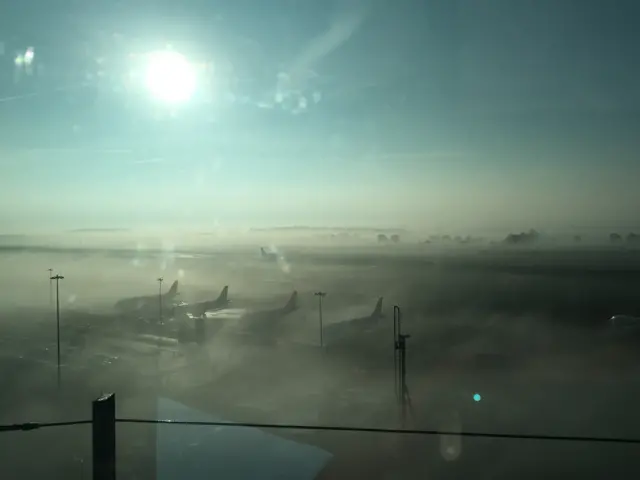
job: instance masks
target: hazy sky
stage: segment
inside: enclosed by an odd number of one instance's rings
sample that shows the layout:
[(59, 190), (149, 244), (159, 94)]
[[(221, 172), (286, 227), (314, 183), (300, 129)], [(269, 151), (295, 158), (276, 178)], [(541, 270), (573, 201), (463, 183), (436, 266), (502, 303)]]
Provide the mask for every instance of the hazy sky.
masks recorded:
[[(22, 0), (3, 10), (0, 26), (0, 224), (5, 231), (91, 227), (247, 225), (398, 225), (462, 229), (635, 224), (640, 201), (638, 148), (640, 140), (640, 89), (638, 59), (640, 5), (637, 1), (547, 0), (187, 0), (71, 1), (66, 3)], [(167, 42), (195, 61), (210, 64), (213, 72), (189, 104), (171, 110), (150, 100), (129, 76), (139, 54), (164, 47)], [(14, 67), (15, 54), (33, 46), (35, 55), (30, 71)]]

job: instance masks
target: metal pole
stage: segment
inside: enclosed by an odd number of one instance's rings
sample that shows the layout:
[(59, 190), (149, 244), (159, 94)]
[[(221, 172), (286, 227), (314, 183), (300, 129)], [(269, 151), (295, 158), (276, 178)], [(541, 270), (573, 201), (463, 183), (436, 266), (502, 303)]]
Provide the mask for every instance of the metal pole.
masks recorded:
[(58, 388), (60, 385), (61, 370), (60, 372), (61, 364), (60, 336), (60, 316), (59, 293), (59, 281), (65, 278), (58, 274), (49, 278), (56, 281), (56, 321), (57, 343), (57, 378)]
[(394, 306), (394, 343), (395, 383), (396, 393), (401, 409), (401, 416), (402, 426), (404, 427), (406, 423), (407, 406), (410, 400), (406, 383), (406, 340), (411, 336), (402, 333), (401, 309), (397, 306)]
[(322, 307), (322, 303), (323, 295), (319, 295), (319, 324), (320, 340), (320, 344), (322, 348), (324, 346), (323, 339), (323, 322)]
[(393, 309), (394, 311), (393, 326), (394, 326), (393, 330), (394, 344), (394, 351), (396, 350), (397, 344), (400, 325), (400, 310), (399, 306), (395, 305), (394, 305)]
[(48, 269), (49, 275), (49, 305), (52, 305), (53, 301), (53, 288), (52, 279), (53, 273), (52, 275), (53, 269), (51, 268)]
[(402, 423), (404, 428), (406, 424), (407, 391), (406, 388), (406, 338), (409, 336), (403, 335), (399, 335), (400, 345), (400, 374), (401, 396)]
[[(159, 337), (156, 343), (156, 379), (158, 386), (162, 381), (161, 376), (160, 365), (161, 347)], [(159, 327), (161, 330), (162, 322), (163, 311), (162, 298), (162, 287), (163, 277), (158, 277), (159, 287)], [(160, 335), (160, 332), (156, 332), (156, 335)]]
[(401, 314), (399, 306), (394, 305), (393, 330), (394, 367), (394, 388), (397, 399), (400, 400), (400, 389), (399, 366), (399, 352), (400, 344), (399, 340), (400, 330), (400, 316)]
[(162, 321), (162, 314), (163, 316), (162, 307), (162, 287), (163, 277), (160, 277), (157, 279), (159, 283), (159, 322), (161, 325)]
[(320, 345), (322, 349), (324, 347), (323, 338), (323, 322), (322, 301), (324, 296), (326, 296), (326, 292), (322, 292), (320, 291), (315, 293), (316, 296), (318, 296), (319, 304), (319, 323)]
[(93, 480), (116, 480), (116, 432), (115, 409), (115, 394), (111, 393), (102, 396), (92, 402), (92, 422)]
[(60, 369), (61, 358), (60, 349), (60, 321), (59, 298), (59, 278), (56, 281), (56, 317), (57, 339), (57, 364), (58, 372)]

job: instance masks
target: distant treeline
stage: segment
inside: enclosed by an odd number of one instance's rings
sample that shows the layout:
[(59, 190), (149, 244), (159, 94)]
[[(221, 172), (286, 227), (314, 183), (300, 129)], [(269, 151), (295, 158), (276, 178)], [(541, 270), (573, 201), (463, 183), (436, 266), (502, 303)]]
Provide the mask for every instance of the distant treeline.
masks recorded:
[(324, 227), (302, 226), (282, 226), (278, 227), (272, 227), (252, 228), (251, 231), (269, 232), (270, 231), (294, 231), (317, 232), (342, 232), (365, 233), (371, 233), (384, 232), (388, 233), (393, 232), (406, 232), (406, 229), (384, 228), (362, 227)]
[[(528, 232), (514, 233), (507, 235), (503, 242), (508, 245), (527, 245), (535, 243), (541, 239), (541, 235), (534, 229), (530, 229)], [(632, 232), (623, 237), (623, 235), (614, 232), (609, 235), (609, 241), (613, 244), (620, 244), (626, 241), (629, 244), (640, 244), (640, 235)], [(583, 238), (579, 235), (574, 235), (572, 240), (576, 243), (582, 242)]]
[(630, 232), (624, 238), (618, 233), (610, 233), (609, 240), (613, 243), (621, 243), (625, 239), (627, 243), (640, 244), (640, 235)]
[(131, 229), (127, 228), (80, 228), (76, 229), (72, 229), (68, 231), (71, 233), (116, 233), (131, 232)]

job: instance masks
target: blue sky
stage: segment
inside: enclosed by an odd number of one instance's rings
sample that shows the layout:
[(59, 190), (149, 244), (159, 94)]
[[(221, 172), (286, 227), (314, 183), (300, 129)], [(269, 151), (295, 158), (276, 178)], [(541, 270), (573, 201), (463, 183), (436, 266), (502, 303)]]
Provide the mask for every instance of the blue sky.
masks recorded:
[[(3, 14), (0, 43), (0, 169), (0, 222), (4, 229), (107, 227), (250, 225), (396, 225), (455, 230), (633, 224), (640, 201), (638, 147), (640, 92), (636, 54), (640, 5), (633, 1), (384, 0), (162, 1), (70, 2), (64, 9), (49, 2), (18, 2)], [(127, 76), (134, 63), (127, 55), (163, 48), (167, 41), (194, 61), (211, 63), (215, 72), (191, 103), (172, 110), (148, 101), (143, 90), (127, 87)], [(15, 71), (14, 55), (34, 46), (33, 72)]]

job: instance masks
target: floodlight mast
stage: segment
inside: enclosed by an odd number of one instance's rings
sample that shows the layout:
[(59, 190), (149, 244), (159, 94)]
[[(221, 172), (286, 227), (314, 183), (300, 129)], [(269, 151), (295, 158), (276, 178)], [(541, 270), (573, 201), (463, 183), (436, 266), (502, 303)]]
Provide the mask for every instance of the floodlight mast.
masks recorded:
[(163, 277), (159, 277), (157, 280), (159, 283), (159, 297), (158, 295), (159, 301), (159, 323), (161, 324), (163, 319), (162, 298), (162, 287)]
[(319, 315), (319, 327), (320, 345), (322, 349), (324, 347), (323, 336), (323, 315), (322, 308), (323, 298), (328, 294), (325, 292), (319, 291), (314, 293), (314, 295), (318, 297)]
[(406, 340), (411, 336), (402, 333), (401, 309), (397, 304), (394, 308), (394, 342), (395, 386), (397, 398), (400, 404), (401, 410), (401, 419), (403, 428), (405, 427), (406, 421), (407, 407), (411, 408), (411, 401), (406, 381)]
[(56, 284), (56, 316), (57, 346), (57, 378), (58, 388), (60, 385), (60, 380), (61, 374), (60, 370), (61, 366), (61, 360), (60, 337), (60, 315), (59, 292), (59, 281), (65, 278), (64, 276), (57, 274), (57, 275), (50, 277), (50, 281), (55, 280)]
[(52, 278), (53, 274), (53, 270), (54, 269), (50, 268), (46, 270), (49, 272), (49, 305), (51, 305), (53, 301), (53, 282)]

